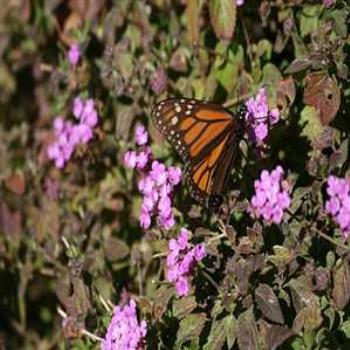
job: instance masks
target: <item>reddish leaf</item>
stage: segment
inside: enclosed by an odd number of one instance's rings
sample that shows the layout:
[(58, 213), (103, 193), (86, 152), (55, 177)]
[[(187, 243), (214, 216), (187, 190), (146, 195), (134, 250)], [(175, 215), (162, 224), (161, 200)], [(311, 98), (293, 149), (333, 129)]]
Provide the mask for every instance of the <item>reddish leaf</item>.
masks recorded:
[(19, 195), (21, 195), (24, 193), (25, 189), (25, 182), (24, 177), (22, 172), (16, 172), (11, 175), (5, 180), (5, 184), (8, 189), (15, 193)]
[(259, 322), (261, 333), (263, 337), (267, 348), (273, 350), (277, 348), (281, 345), (289, 338), (295, 333), (290, 329), (286, 327), (278, 325), (271, 324), (265, 321), (266, 320), (262, 320)]
[(281, 308), (279, 304), (278, 300), (272, 288), (265, 284), (260, 284), (256, 290), (255, 295), (257, 303), (261, 311), (266, 318), (274, 322), (284, 324), (284, 319)]
[(340, 90), (336, 79), (322, 72), (312, 72), (306, 76), (305, 80), (304, 99), (305, 104), (313, 106), (319, 113), (320, 120), (323, 125), (327, 125), (333, 120), (337, 113), (339, 109), (340, 105)]
[(5, 203), (0, 203), (0, 232), (2, 232), (12, 237), (17, 236), (19, 235), (21, 228), (21, 214), (18, 212), (11, 212), (10, 210)]
[(252, 307), (245, 312), (240, 315), (238, 319), (237, 336), (238, 345), (240, 350), (251, 349), (258, 349), (259, 339), (258, 329), (257, 328), (252, 309)]
[(288, 107), (294, 102), (296, 95), (295, 85), (294, 81), (292, 77), (288, 77), (288, 78), (278, 81), (277, 86), (277, 106), (284, 110)]

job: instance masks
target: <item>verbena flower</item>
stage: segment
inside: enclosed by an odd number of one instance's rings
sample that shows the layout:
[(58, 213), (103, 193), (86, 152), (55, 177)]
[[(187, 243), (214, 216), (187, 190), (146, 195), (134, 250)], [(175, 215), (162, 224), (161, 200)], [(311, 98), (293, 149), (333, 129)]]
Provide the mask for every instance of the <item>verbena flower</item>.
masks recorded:
[(278, 224), (282, 221), (283, 213), (289, 206), (291, 202), (289, 191), (289, 185), (287, 181), (283, 179), (284, 172), (281, 166), (277, 166), (273, 171), (269, 172), (266, 170), (261, 171), (260, 180), (255, 180), (254, 185), (255, 189), (255, 193), (251, 200), (250, 213), (257, 218), (263, 217), (262, 218), (270, 223), (274, 223)]
[(270, 125), (276, 124), (279, 119), (279, 112), (277, 108), (269, 110), (267, 103), (267, 95), (266, 90), (262, 87), (255, 98), (251, 98), (246, 102), (247, 112), (245, 117), (247, 124), (250, 128), (250, 137), (252, 141), (258, 144), (262, 144), (265, 138), (267, 137)]
[(238, 6), (242, 6), (244, 4), (245, 0), (236, 0), (236, 5)]
[(123, 306), (116, 306), (114, 309), (113, 315), (104, 339), (101, 344), (101, 350), (136, 350), (144, 348), (144, 341), (147, 331), (147, 326), (144, 320), (139, 321), (137, 317), (136, 302), (131, 299), (129, 303)]
[(125, 165), (131, 168), (136, 168), (142, 171), (143, 176), (138, 183), (138, 188), (143, 196), (141, 205), (140, 220), (140, 226), (146, 229), (150, 227), (154, 217), (157, 221), (159, 226), (165, 229), (169, 229), (175, 225), (175, 221), (172, 209), (172, 199), (175, 186), (181, 182), (181, 169), (176, 167), (167, 167), (162, 163), (156, 160), (152, 160), (153, 157), (150, 149), (146, 144), (148, 141), (148, 134), (143, 126), (137, 126), (135, 133), (135, 143), (141, 148), (137, 151), (129, 151), (125, 153), (124, 158)]
[(80, 48), (78, 44), (72, 44), (69, 49), (68, 54), (67, 53), (69, 63), (73, 66), (76, 66), (79, 61), (80, 57), (81, 57), (81, 53)]
[(329, 197), (325, 204), (325, 208), (326, 212), (332, 216), (334, 221), (338, 224), (341, 230), (342, 234), (345, 239), (349, 237), (350, 231), (350, 183), (349, 179), (339, 178), (332, 175), (327, 178), (327, 193)]
[(190, 289), (190, 284), (189, 279), (196, 264), (206, 256), (206, 250), (204, 244), (191, 245), (189, 242), (189, 232), (184, 228), (182, 228), (177, 238), (169, 241), (168, 247), (169, 251), (166, 264), (167, 266), (167, 271), (166, 276), (168, 281), (174, 283), (178, 296), (184, 296), (188, 294)]
[(70, 121), (66, 121), (60, 116), (56, 117), (54, 121), (54, 128), (55, 140), (48, 148), (48, 157), (55, 162), (55, 166), (58, 168), (63, 168), (70, 159), (77, 145), (82, 143), (86, 144), (93, 138), (93, 128), (98, 124), (98, 115), (93, 100), (91, 99), (84, 101), (79, 97), (76, 97), (73, 103), (73, 114), (78, 121), (79, 122), (74, 124)]

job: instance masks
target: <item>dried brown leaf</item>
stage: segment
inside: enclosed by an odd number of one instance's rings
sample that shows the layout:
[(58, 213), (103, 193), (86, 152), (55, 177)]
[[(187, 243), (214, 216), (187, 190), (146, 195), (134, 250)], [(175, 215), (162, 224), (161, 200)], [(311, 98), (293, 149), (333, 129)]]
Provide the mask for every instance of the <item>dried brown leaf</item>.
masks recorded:
[(319, 116), (320, 120), (323, 125), (327, 125), (333, 120), (337, 113), (339, 109), (340, 105), (340, 90), (336, 78), (328, 76), (326, 73), (320, 72), (312, 72), (306, 76), (304, 81), (305, 85), (304, 92), (304, 103), (308, 105), (312, 106), (319, 112)]

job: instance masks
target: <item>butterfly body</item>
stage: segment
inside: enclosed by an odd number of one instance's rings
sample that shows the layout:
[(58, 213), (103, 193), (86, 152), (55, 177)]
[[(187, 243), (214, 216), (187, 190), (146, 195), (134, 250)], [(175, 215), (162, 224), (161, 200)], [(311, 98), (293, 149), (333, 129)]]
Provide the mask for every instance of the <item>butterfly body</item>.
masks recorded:
[(175, 149), (185, 163), (185, 171), (191, 196), (197, 200), (201, 205), (212, 206), (218, 203), (218, 199), (229, 177), (235, 158), (238, 144), (244, 132), (244, 117), (246, 113), (244, 104), (235, 116), (228, 110), (219, 105), (194, 99), (182, 98), (170, 98), (159, 102), (152, 108), (152, 117), (155, 125), (160, 132)]

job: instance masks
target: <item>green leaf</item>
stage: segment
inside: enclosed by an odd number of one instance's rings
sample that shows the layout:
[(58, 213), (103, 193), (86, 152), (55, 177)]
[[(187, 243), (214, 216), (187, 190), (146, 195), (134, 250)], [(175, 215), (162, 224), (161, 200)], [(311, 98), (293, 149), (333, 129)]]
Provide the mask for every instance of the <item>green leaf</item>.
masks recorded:
[(322, 9), (322, 6), (318, 5), (308, 5), (304, 4), (302, 12), (300, 18), (300, 32), (302, 37), (306, 37), (305, 36), (314, 32), (318, 29), (319, 25), (319, 17), (321, 13)]
[(345, 334), (347, 338), (350, 338), (350, 321), (345, 321), (341, 327), (341, 329)]
[(268, 63), (264, 65), (263, 69), (263, 73), (262, 82), (266, 84), (273, 83), (278, 81), (282, 79), (282, 75), (281, 73), (276, 66), (270, 63)]
[(237, 326), (237, 322), (236, 318), (232, 315), (228, 315), (225, 319), (225, 323), (224, 324), (226, 337), (227, 341), (227, 345), (230, 350), (233, 346), (235, 342), (236, 338)]
[(209, 13), (211, 22), (214, 28), (215, 33), (218, 38), (225, 41), (229, 41), (232, 39), (235, 27), (236, 21), (236, 2), (231, 0), (209, 0)]
[(186, 342), (195, 338), (198, 338), (202, 330), (207, 319), (205, 314), (204, 313), (201, 313), (197, 314), (193, 314), (189, 315), (183, 319), (180, 323), (179, 328), (177, 335), (177, 343), (180, 345)]
[(194, 296), (190, 296), (188, 297), (184, 297), (177, 300), (173, 303), (173, 313), (174, 317), (181, 319), (192, 312), (197, 306), (197, 304)]
[(262, 57), (262, 56), (266, 55), (266, 59), (269, 60), (271, 59), (272, 49), (273, 48), (271, 43), (270, 41), (266, 39), (263, 39), (259, 41), (257, 47), (257, 53), (258, 57)]
[(306, 137), (312, 142), (316, 142), (319, 138), (324, 128), (321, 122), (317, 112), (314, 107), (310, 106), (305, 106), (301, 113), (301, 117), (298, 123), (299, 125), (303, 126), (303, 131), (302, 129), (301, 135)]
[(225, 319), (222, 319), (218, 320), (213, 320), (211, 330), (206, 344), (203, 349), (206, 350), (221, 350), (226, 338), (225, 327)]

